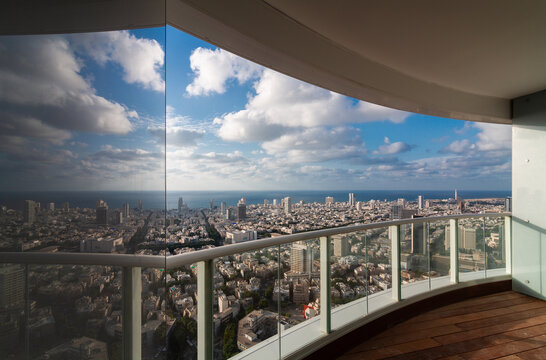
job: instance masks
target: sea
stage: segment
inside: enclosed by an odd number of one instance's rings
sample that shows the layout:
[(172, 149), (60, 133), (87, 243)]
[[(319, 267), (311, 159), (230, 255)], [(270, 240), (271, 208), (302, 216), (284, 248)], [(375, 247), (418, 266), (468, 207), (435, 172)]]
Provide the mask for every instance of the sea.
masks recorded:
[[(144, 209), (176, 209), (178, 205), (178, 199), (181, 197), (186, 205), (191, 208), (209, 208), (211, 199), (214, 199), (214, 205), (219, 206), (221, 202), (226, 202), (226, 206), (234, 206), (243, 196), (246, 200), (247, 205), (254, 204), (262, 204), (266, 198), (271, 204), (275, 198), (279, 201), (285, 197), (289, 196), (293, 204), (302, 201), (309, 203), (318, 202), (322, 204), (327, 196), (332, 196), (336, 202), (348, 202), (349, 193), (354, 193), (357, 201), (367, 201), (371, 200), (392, 201), (401, 198), (414, 202), (421, 194), (425, 199), (447, 199), (454, 198), (454, 190), (424, 190), (420, 191), (412, 190), (310, 190), (278, 191), (273, 191), (133, 191), (51, 191), (29, 192), (0, 192), (0, 206), (6, 206), (10, 209), (23, 210), (24, 200), (32, 200), (41, 203), (43, 208), (52, 201), (58, 209), (67, 201), (71, 208), (95, 208), (97, 200), (101, 199), (107, 202), (110, 208), (121, 208), (124, 203), (129, 203), (132, 208), (137, 207), (140, 199)], [(458, 190), (458, 195), (464, 199), (491, 198), (505, 198), (511, 196), (511, 190)]]

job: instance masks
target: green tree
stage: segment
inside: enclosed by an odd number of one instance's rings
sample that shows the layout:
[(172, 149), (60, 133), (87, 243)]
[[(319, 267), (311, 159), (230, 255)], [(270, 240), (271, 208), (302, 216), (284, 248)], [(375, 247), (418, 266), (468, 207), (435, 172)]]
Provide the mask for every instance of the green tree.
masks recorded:
[(224, 332), (223, 347), (222, 351), (224, 359), (227, 359), (233, 356), (239, 352), (237, 345), (237, 325), (235, 321), (231, 321), (226, 327)]

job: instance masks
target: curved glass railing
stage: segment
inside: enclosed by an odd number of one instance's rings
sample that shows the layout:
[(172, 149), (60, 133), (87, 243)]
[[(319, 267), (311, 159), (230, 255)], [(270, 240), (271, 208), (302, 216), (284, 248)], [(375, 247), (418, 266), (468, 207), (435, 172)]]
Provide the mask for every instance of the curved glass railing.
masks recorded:
[[(349, 226), (262, 239), (165, 257), (140, 255), (66, 253), (0, 253), (1, 270), (17, 280), (9, 284), (4, 280), (11, 293), (24, 292), (24, 301), (11, 312), (3, 312), (3, 328), (23, 338), (20, 358), (44, 356), (33, 351), (33, 341), (53, 334), (59, 319), (68, 323), (63, 329), (74, 329), (74, 344), (59, 344), (83, 351), (107, 351), (100, 348), (100, 341), (84, 343), (87, 334), (96, 334), (98, 340), (102, 329), (119, 341), (108, 349), (111, 358), (147, 359), (165, 357), (168, 352), (183, 354), (184, 358), (214, 359), (227, 358), (243, 359), (301, 357), (331, 340), (396, 307), (402, 299), (413, 301), (471, 283), (487, 282), (511, 277), (510, 237), (511, 217), (510, 213), (488, 213), (418, 218)], [(66, 315), (52, 314), (47, 307), (33, 308), (35, 297), (40, 297), (40, 303), (65, 303)]]

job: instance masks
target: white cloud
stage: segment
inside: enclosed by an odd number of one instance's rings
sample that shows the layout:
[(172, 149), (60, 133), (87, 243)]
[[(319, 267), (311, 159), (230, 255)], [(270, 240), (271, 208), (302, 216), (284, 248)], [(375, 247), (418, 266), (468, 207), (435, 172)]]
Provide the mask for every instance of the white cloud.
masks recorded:
[(458, 140), (454, 141), (449, 145), (443, 148), (440, 152), (443, 153), (449, 153), (462, 154), (475, 149), (475, 146), (470, 140), (466, 139), (461, 139), (463, 140)]
[(145, 88), (160, 92), (164, 91), (164, 82), (162, 74), (165, 56), (164, 52), (160, 44), (156, 40), (152, 39), (138, 38), (127, 31), (113, 31), (97, 33), (79, 34), (73, 37), (73, 41), (79, 46), (84, 49), (87, 54), (100, 64), (104, 65), (108, 62), (113, 62), (119, 64), (123, 70), (123, 80), (130, 84), (138, 84)]
[(221, 49), (213, 50), (199, 47), (194, 50), (190, 57), (190, 66), (195, 75), (195, 79), (186, 88), (187, 94), (191, 96), (204, 95), (209, 95), (213, 93), (223, 94), (226, 90), (226, 82), (230, 79), (234, 78), (241, 84), (259, 75), (263, 69), (262, 67), (239, 57)]
[[(19, 118), (22, 124), (28, 125), (31, 118), (34, 125), (47, 126), (51, 128), (108, 134), (126, 134), (133, 129), (130, 119), (139, 115), (119, 104), (97, 95), (95, 89), (79, 74), (82, 67), (81, 61), (76, 58), (67, 40), (60, 36), (39, 36), (25, 37), (24, 42), (18, 37), (7, 36), (0, 39), (0, 104), (4, 111), (2, 121), (6, 121), (6, 114), (13, 118)], [(65, 139), (66, 135), (59, 138)]]
[(265, 69), (260, 79), (254, 84), (256, 95), (251, 97), (243, 110), (229, 113), (215, 119), (215, 124), (220, 125), (218, 134), (223, 140), (242, 142), (271, 140), (293, 131), (293, 128), (310, 128), (322, 126), (337, 126), (345, 124), (387, 120), (398, 123), (404, 120), (409, 114), (404, 112), (364, 102), (356, 102), (339, 94), (319, 88), (270, 70)]
[(201, 126), (188, 117), (177, 114), (172, 106), (167, 106), (166, 113), (166, 127), (159, 124), (149, 126), (148, 131), (155, 139), (158, 144), (164, 145), (166, 140), (167, 147), (181, 148), (186, 147), (194, 147), (198, 145), (198, 141), (202, 139), (206, 132), (203, 126)]
[(397, 142), (391, 143), (390, 139), (386, 136), (384, 139), (384, 145), (380, 145), (377, 150), (376, 150), (372, 153), (376, 154), (385, 155), (393, 155), (405, 152), (411, 150), (412, 146), (406, 143), (402, 142)]
[(512, 130), (510, 125), (495, 124), (485, 123), (475, 123), (474, 127), (482, 131), (477, 134), (478, 140), (476, 144), (478, 149), (483, 151), (502, 150), (507, 150), (511, 149), (511, 142)]

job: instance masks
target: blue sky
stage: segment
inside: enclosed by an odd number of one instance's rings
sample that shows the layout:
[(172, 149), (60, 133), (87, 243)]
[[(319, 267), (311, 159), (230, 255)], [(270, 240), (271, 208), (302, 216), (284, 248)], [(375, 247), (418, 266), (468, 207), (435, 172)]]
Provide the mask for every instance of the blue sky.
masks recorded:
[[(511, 188), (511, 132), (509, 126), (466, 122), (408, 113), (359, 101), (295, 80), (226, 52), (171, 27), (107, 33), (0, 38), (0, 45), (9, 51), (11, 57), (0, 57), (0, 86), (10, 91), (0, 91), (0, 169), (3, 174), (0, 184), (5, 190), (163, 190), (165, 170), (168, 190), (397, 189), (431, 190), (452, 188), (505, 190)], [(165, 147), (165, 118), (167, 143)]]

